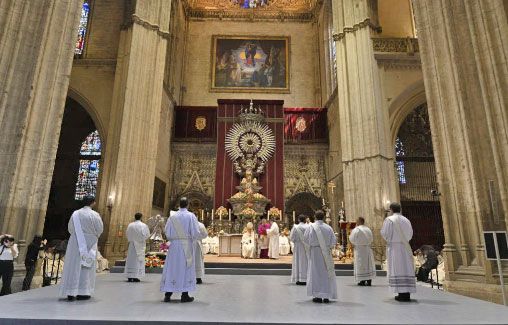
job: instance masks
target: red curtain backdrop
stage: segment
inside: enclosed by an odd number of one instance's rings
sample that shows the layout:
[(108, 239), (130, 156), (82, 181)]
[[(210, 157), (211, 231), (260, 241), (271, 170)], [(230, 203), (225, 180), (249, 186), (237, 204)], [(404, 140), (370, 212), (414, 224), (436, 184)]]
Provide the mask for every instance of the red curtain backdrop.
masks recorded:
[[(211, 107), (205, 106), (201, 107), (195, 106), (179, 106), (175, 108), (174, 131), (174, 140), (177, 141), (214, 142), (216, 141), (217, 129), (216, 131), (217, 123), (217, 107)], [(199, 118), (201, 122), (205, 119), (205, 127), (201, 130), (196, 127), (196, 120)]]
[[(271, 205), (283, 210), (284, 208), (284, 171), (283, 167), (284, 147), (284, 112), (282, 100), (255, 100), (253, 105), (261, 107), (267, 119), (267, 124), (272, 130), (276, 140), (276, 149), (274, 154), (265, 166), (265, 170), (258, 180), (262, 188), (261, 193), (271, 200)], [(227, 133), (234, 123), (242, 105), (246, 108), (250, 102), (249, 100), (218, 100), (217, 119), (217, 156), (214, 209), (222, 205), (229, 206), (228, 199), (237, 192), (236, 187), (240, 182), (240, 176), (235, 173), (232, 162), (225, 150), (225, 138)]]
[(284, 108), (284, 121), (285, 119), (284, 130), (285, 142), (289, 144), (328, 142), (327, 113), (326, 108)]

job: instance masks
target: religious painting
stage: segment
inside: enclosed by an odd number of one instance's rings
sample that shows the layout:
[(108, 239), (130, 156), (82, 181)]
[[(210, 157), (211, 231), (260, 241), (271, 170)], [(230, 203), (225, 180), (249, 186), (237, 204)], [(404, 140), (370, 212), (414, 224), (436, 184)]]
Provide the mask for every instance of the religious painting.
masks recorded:
[(289, 57), (290, 37), (228, 36), (214, 36), (212, 46), (211, 91), (218, 92), (254, 92), (289, 93)]

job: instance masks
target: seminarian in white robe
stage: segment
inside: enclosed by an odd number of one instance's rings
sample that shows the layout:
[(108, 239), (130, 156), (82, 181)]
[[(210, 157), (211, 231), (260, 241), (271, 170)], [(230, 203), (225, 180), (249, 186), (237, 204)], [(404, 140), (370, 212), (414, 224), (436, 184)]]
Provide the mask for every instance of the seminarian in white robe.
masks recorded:
[(129, 244), (125, 267), (125, 274), (127, 277), (129, 282), (139, 282), (139, 278), (145, 277), (145, 257), (146, 241), (150, 236), (150, 231), (147, 225), (141, 221), (142, 215), (141, 213), (135, 213), (135, 221), (129, 224), (126, 230), (126, 234)]
[(256, 232), (255, 234), (253, 223), (249, 222), (242, 236), (241, 245), (242, 243), (242, 257), (244, 258), (251, 259), (256, 257)]
[(280, 255), (285, 256), (289, 255), (291, 249), (288, 236), (286, 236), (283, 232), (279, 237), (279, 249)]
[(269, 229), (267, 231), (267, 235), (269, 239), (269, 246), (268, 257), (272, 259), (278, 259), (279, 257), (279, 252), (280, 248), (279, 243), (279, 228), (276, 222), (275, 221), (271, 221), (271, 225)]
[(207, 238), (208, 235), (207, 230), (204, 224), (198, 221), (199, 227), (199, 235), (197, 239), (194, 243), (195, 260), (196, 280), (197, 285), (202, 283), (202, 279), (204, 275), (205, 270), (204, 263), (204, 252), (203, 245), (202, 241)]
[[(88, 299), (94, 293), (96, 273), (96, 255), (98, 238), (103, 233), (103, 223), (99, 214), (91, 208), (95, 205), (95, 199), (91, 197), (86, 197), (83, 201), (84, 207), (73, 212), (68, 224), (68, 229), (70, 236), (66, 250), (65, 261), (60, 289), (60, 296), (67, 296), (69, 300), (73, 300), (76, 295), (78, 299)], [(84, 237), (84, 241), (90, 257), (93, 257), (93, 262), (90, 267), (82, 265), (82, 260), (75, 229), (74, 218), (78, 218)]]
[(410, 293), (416, 293), (416, 283), (414, 271), (413, 258), (412, 250), (409, 244), (409, 240), (413, 237), (413, 230), (410, 221), (400, 214), (400, 204), (396, 203), (391, 203), (390, 208), (393, 214), (385, 219), (380, 233), (387, 243), (387, 269), (389, 285), (393, 292), (399, 294), (395, 299), (399, 301), (410, 301)]
[[(165, 229), (166, 236), (170, 243), (163, 270), (160, 289), (162, 292), (166, 292), (165, 301), (170, 302), (171, 293), (178, 292), (185, 293), (186, 298), (190, 298), (187, 293), (196, 290), (196, 276), (194, 252), (194, 241), (201, 237), (198, 220), (195, 215), (187, 210), (187, 198), (182, 198), (180, 202), (181, 207), (178, 212), (168, 218)], [(184, 294), (182, 294), (182, 302), (184, 302)]]
[(373, 253), (371, 246), (373, 239), (373, 235), (370, 229), (364, 225), (364, 218), (359, 218), (357, 225), (350, 234), (349, 239), (354, 248), (354, 271), (355, 281), (361, 286), (365, 285), (370, 286), (372, 280), (376, 275), (375, 262)]
[(304, 235), (306, 231), (311, 225), (305, 223), (305, 216), (301, 216), (299, 225), (294, 225), (291, 231), (290, 235), (290, 239), (294, 246), (292, 264), (292, 269), (291, 282), (295, 283), (299, 285), (305, 285), (307, 280), (308, 262), (309, 252), (310, 254), (309, 248), (304, 240)]
[(336, 245), (336, 238), (333, 229), (323, 221), (324, 217), (324, 212), (319, 210), (316, 213), (316, 221), (308, 227), (304, 235), (304, 240), (310, 248), (309, 261), (309, 266), (307, 282), (307, 295), (314, 297), (313, 302), (327, 302), (331, 299), (337, 299), (337, 292), (336, 279), (333, 258), (330, 250)]

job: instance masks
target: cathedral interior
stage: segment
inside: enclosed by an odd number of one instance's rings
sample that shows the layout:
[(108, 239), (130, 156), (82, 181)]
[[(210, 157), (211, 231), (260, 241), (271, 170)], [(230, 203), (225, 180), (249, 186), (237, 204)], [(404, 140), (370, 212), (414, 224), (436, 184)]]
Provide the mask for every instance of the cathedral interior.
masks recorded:
[[(37, 233), (50, 240), (68, 238), (67, 222), (85, 195), (95, 195), (105, 229), (100, 239), (100, 251), (110, 262), (123, 258), (127, 243), (123, 232), (137, 211), (146, 216), (169, 215), (183, 196), (189, 198), (191, 211), (208, 227), (217, 222), (220, 206), (232, 211), (229, 221), (238, 220), (243, 211), (234, 205), (246, 188), (263, 202), (257, 217), (276, 210), (281, 224), (290, 227), (296, 216), (325, 208), (333, 229), (362, 215), (375, 234), (373, 249), (380, 264), (385, 246), (379, 233), (389, 203), (397, 201), (414, 228), (413, 249), (428, 243), (442, 249), (446, 265), (445, 290), (494, 302), (501, 302), (500, 277), (495, 262), (486, 258), (483, 231), (508, 231), (508, 2), (501, 0), (247, 0), (53, 0), (43, 1), (0, 1), (0, 176), (0, 232), (14, 234), (22, 251)], [(508, 264), (503, 264), (506, 283)]]

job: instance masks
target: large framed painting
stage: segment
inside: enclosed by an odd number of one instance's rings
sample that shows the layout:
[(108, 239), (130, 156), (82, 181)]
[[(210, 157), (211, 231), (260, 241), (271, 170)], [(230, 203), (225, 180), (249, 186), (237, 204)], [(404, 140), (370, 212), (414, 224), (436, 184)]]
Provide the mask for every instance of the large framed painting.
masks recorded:
[(290, 37), (248, 36), (230, 36), (214, 35), (212, 41), (211, 91), (218, 92), (257, 92), (290, 93), (289, 77), (289, 61)]

